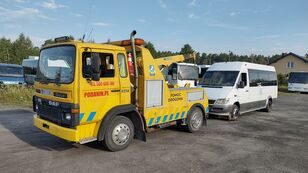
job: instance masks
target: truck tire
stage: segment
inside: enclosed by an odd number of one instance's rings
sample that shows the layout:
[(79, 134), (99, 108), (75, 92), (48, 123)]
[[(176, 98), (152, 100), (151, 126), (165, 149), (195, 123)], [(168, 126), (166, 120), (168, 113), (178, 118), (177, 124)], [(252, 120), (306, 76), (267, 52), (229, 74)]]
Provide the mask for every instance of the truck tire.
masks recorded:
[(237, 120), (240, 114), (239, 112), (239, 108), (235, 103), (232, 107), (231, 111), (229, 113), (229, 117), (227, 118), (231, 121), (233, 121)]
[(110, 125), (107, 127), (103, 142), (103, 144), (108, 150), (113, 151), (117, 151), (125, 149), (131, 142), (134, 136), (134, 126), (132, 122), (129, 118), (122, 116), (115, 116), (111, 121)]
[(272, 106), (272, 101), (269, 99), (267, 103), (265, 108), (262, 110), (266, 112), (271, 112)]
[(194, 107), (189, 113), (186, 120), (187, 120), (186, 124), (187, 122), (186, 128), (188, 132), (192, 133), (200, 130), (201, 127), (203, 123), (204, 119), (204, 117), (201, 109), (197, 107)]

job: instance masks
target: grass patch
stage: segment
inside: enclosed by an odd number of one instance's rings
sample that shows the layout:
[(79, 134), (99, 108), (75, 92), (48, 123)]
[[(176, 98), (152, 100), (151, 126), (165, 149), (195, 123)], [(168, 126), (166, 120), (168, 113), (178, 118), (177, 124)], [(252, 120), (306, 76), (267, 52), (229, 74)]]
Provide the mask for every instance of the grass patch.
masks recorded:
[(16, 105), (21, 106), (32, 107), (32, 97), (34, 94), (34, 89), (33, 87), (17, 86), (0, 86), (0, 104), (5, 105)]
[(282, 86), (278, 86), (278, 91), (281, 92), (288, 92), (288, 86), (284, 85), (280, 85)]

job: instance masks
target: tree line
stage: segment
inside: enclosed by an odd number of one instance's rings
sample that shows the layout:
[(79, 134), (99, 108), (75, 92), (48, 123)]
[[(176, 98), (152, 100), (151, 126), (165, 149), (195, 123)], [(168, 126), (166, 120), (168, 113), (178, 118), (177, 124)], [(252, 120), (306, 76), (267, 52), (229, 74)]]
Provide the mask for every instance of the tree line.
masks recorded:
[[(35, 47), (32, 42), (30, 38), (21, 33), (15, 41), (13, 41), (4, 37), (0, 38), (0, 63), (4, 63), (21, 64), (22, 60), (31, 56), (38, 56), (40, 47)], [(257, 63), (262, 64), (267, 64), (274, 61), (285, 53), (270, 56), (258, 55), (253, 54), (249, 55), (237, 55), (230, 51), (227, 53), (212, 54), (210, 53), (196, 52), (196, 59), (194, 63), (201, 64), (208, 64), (210, 65), (216, 62), (237, 61), (241, 61)], [(154, 58), (164, 57), (173, 55), (184, 54), (189, 54), (195, 52), (192, 47), (188, 44), (183, 45), (180, 51), (176, 52), (170, 51), (162, 51), (156, 50), (154, 44), (150, 42), (146, 42), (145, 47), (149, 49)], [(54, 39), (47, 39), (42, 46), (49, 44), (54, 43)], [(74, 37), (70, 35), (70, 39), (74, 39)], [(308, 54), (306, 54), (305, 57), (308, 58)], [(192, 60), (187, 61), (192, 63)]]

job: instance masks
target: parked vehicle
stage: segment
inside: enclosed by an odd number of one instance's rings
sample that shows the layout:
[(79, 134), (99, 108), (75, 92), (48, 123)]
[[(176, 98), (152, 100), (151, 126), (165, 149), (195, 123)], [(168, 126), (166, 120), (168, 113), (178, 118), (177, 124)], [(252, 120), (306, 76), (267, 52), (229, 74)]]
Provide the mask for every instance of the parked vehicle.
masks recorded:
[(205, 73), (211, 65), (198, 65), (199, 71), (199, 80), (203, 78), (201, 77), (203, 77)]
[(277, 76), (274, 67), (270, 66), (243, 62), (224, 62), (213, 64), (206, 72), (199, 85), (205, 89), (209, 100), (209, 113), (220, 116), (226, 116), (230, 120), (236, 120), (239, 116), (241, 114), (252, 111), (262, 109), (268, 112), (271, 110), (273, 102), (277, 97), (278, 90), (277, 83)]
[(308, 72), (292, 72), (289, 74), (288, 83), (288, 91), (297, 92), (308, 92)]
[(28, 59), (24, 59), (22, 63), (22, 64), (24, 71), (25, 81), (27, 85), (34, 85), (34, 83), (36, 75), (37, 68), (38, 62), (39, 57), (35, 56), (29, 56), (29, 58)]
[(203, 88), (186, 88), (182, 87), (178, 88), (168, 86), (157, 64), (148, 49), (144, 48), (144, 40), (133, 38), (137, 31), (133, 31), (130, 36), (130, 40), (125, 40), (110, 42), (105, 44), (89, 43), (71, 40), (67, 37), (56, 38), (54, 44), (49, 44), (41, 49), (35, 86), (36, 91), (33, 101), (33, 108), (37, 113), (34, 117), (34, 125), (41, 130), (66, 140), (82, 144), (98, 140), (109, 150), (116, 151), (126, 148), (134, 138), (146, 141), (146, 133), (149, 129), (166, 127), (172, 125), (184, 126), (188, 132), (196, 132), (205, 124), (208, 107), (208, 100)]
[(196, 64), (188, 63), (184, 63), (185, 60), (191, 59), (195, 60), (195, 54), (193, 53), (194, 54), (178, 55), (177, 55), (165, 57), (154, 59), (155, 62), (159, 67), (166, 80), (167, 82), (168, 80), (168, 85), (180, 87), (196, 87), (197, 85), (198, 76), (199, 70), (198, 72), (198, 67)]
[(186, 63), (173, 63), (168, 67), (163, 69), (162, 72), (165, 75), (163, 76), (167, 76), (167, 79), (170, 85), (176, 85), (179, 87), (196, 87), (197, 85), (198, 76), (199, 70), (197, 65), (196, 64)]
[(14, 64), (6, 64), (0, 63), (0, 84), (7, 85), (23, 85), (24, 83), (24, 77), (23, 70), (22, 66)]

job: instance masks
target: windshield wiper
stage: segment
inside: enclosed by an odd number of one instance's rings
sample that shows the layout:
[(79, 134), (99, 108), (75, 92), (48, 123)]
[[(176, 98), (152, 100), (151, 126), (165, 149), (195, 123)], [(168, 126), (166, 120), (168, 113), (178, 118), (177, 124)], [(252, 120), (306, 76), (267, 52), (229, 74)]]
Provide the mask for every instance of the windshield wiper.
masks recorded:
[(56, 85), (60, 86), (61, 80), (61, 74), (62, 68), (61, 66), (57, 72), (55, 80), (54, 80)]

